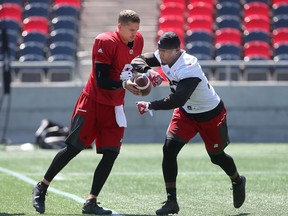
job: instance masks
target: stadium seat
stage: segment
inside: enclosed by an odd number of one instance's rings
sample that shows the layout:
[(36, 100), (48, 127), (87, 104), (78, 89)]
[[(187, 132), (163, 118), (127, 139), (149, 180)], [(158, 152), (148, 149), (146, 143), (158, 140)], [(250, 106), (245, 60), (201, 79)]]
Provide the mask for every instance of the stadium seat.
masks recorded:
[(288, 15), (280, 15), (282, 16), (273, 17), (273, 29), (284, 28), (288, 28)]
[(235, 2), (225, 1), (227, 2), (217, 3), (216, 6), (216, 12), (218, 17), (220, 16), (227, 15), (231, 15), (241, 17), (241, 13), (242, 9), (240, 5), (241, 4), (233, 3)]
[(51, 26), (53, 30), (58, 30), (63, 29), (67, 31), (69, 31), (73, 33), (77, 32), (78, 26), (78, 20), (72, 17), (66, 16), (61, 16), (52, 19), (52, 26)]
[(249, 60), (251, 58), (258, 58), (262, 57), (265, 59), (270, 59), (271, 55), (270, 50), (271, 49), (269, 44), (265, 42), (261, 41), (250, 41), (252, 42), (245, 43), (244, 46), (244, 61), (245, 59)]
[(272, 40), (273, 44), (277, 44), (288, 43), (288, 28), (280, 28), (273, 30), (272, 36)]
[(269, 18), (270, 14), (270, 9), (268, 5), (264, 3), (260, 2), (252, 2), (244, 4), (244, 17), (247, 17), (251, 15), (258, 15), (265, 16)]
[(72, 32), (67, 31), (64, 29), (60, 29), (58, 30), (53, 30), (50, 34), (50, 42), (51, 44), (61, 42), (63, 42), (70, 43), (72, 47), (73, 45), (76, 46), (76, 41), (75, 34), (71, 33)]
[[(240, 45), (230, 44), (221, 44), (219, 43), (215, 45), (215, 56), (216, 54), (215, 60), (218, 62), (222, 61), (241, 60), (242, 58), (242, 50)], [(240, 66), (230, 66), (229, 68), (229, 72), (228, 72), (226, 67), (221, 66), (217, 66), (217, 64), (216, 63), (215, 71), (215, 75), (214, 75), (216, 80), (225, 81), (230, 80), (234, 81), (238, 81), (242, 79), (242, 73), (239, 67)]]
[(20, 4), (18, 5), (23, 6), (23, 2), (24, 4), (23, 0), (1, 0), (2, 5), (3, 4), (7, 3)]
[(170, 2), (172, 3), (161, 4), (159, 8), (160, 8), (160, 17), (170, 16), (173, 15), (178, 16), (182, 16), (184, 15), (186, 11), (186, 7), (182, 4), (175, 2)]
[(237, 0), (217, 0), (217, 3), (230, 2), (236, 3), (240, 5), (241, 3), (241, 1)]
[(34, 17), (29, 17), (24, 19), (23, 24), (23, 31), (32, 32), (30, 31), (42, 32), (44, 34), (48, 35), (49, 31), (49, 25), (48, 21), (45, 17), (37, 16), (32, 16)]
[(53, 43), (49, 45), (50, 55), (48, 59), (49, 62), (58, 61), (75, 61), (76, 57), (76, 46), (72, 46), (71, 44), (63, 43)]
[[(8, 47), (8, 55), (10, 60), (16, 60), (17, 56), (18, 44), (18, 40), (19, 36), (16, 32), (7, 30), (9, 31), (5, 32), (7, 33)], [(0, 31), (0, 39), (1, 37), (0, 46), (0, 60), (2, 61), (4, 57), (3, 51), (2, 36), (2, 31)]]
[(203, 31), (207, 31), (212, 33), (213, 31), (213, 20), (211, 18), (204, 16), (195, 16), (193, 17), (188, 17), (187, 22), (187, 30), (197, 31), (201, 30)]
[(179, 37), (181, 41), (181, 46), (183, 47), (184, 44), (182, 43), (185, 43), (185, 36), (184, 27), (185, 21), (183, 16), (175, 16), (171, 15), (171, 16), (160, 17), (159, 19), (158, 26), (159, 24), (159, 29), (157, 34), (158, 38), (159, 40), (159, 38), (164, 32), (171, 31), (175, 32)]
[(262, 31), (255, 30), (251, 31), (246, 31), (248, 30), (244, 31), (244, 43), (248, 43), (247, 42), (258, 40), (256, 41), (263, 41), (267, 43), (270, 43), (271, 39), (270, 41), (270, 33)]
[(40, 46), (44, 48), (47, 47), (47, 35), (42, 33), (43, 32), (36, 32), (23, 31), (22, 34), (23, 43), (25, 44), (30, 42), (34, 42), (37, 46)]
[(54, 0), (54, 4), (58, 6), (66, 5), (75, 7), (79, 9), (81, 8), (81, 0)]
[[(162, 0), (162, 4), (170, 3), (172, 3), (170, 2), (175, 3), (175, 0)], [(177, 3), (184, 4), (182, 5), (186, 6), (186, 0), (177, 0)]]
[[(33, 61), (42, 61), (46, 60), (45, 53), (45, 52), (42, 46), (39, 46), (33, 42), (29, 42), (25, 43), (20, 44), (20, 55), (19, 60), (20, 62)], [(18, 77), (21, 82), (42, 82), (45, 78), (45, 70), (39, 66), (39, 68), (22, 68), (17, 70)]]
[(240, 31), (236, 29), (230, 28), (223, 28), (216, 30), (215, 35), (215, 44), (221, 43), (220, 44), (226, 43), (230, 43), (238, 45), (241, 45), (242, 43), (242, 35)]
[[(270, 51), (271, 49), (269, 44), (262, 41), (252, 41), (245, 44), (244, 45), (244, 61), (248, 62), (256, 60), (269, 60), (271, 59), (271, 55)], [(266, 81), (271, 79), (271, 75), (270, 70), (272, 69), (268, 66), (260, 66), (255, 65), (251, 66), (246, 66), (243, 72), (243, 79), (249, 81)]]
[(205, 16), (213, 18), (213, 15), (214, 13), (212, 5), (204, 2), (199, 2), (195, 1), (192, 3), (188, 4), (187, 8), (188, 10), (188, 17), (201, 16)]
[(241, 21), (240, 17), (231, 15), (224, 15), (216, 18), (216, 25), (217, 29), (226, 28), (234, 28), (240, 30), (241, 30), (242, 23), (242, 19)]
[(211, 32), (203, 31), (187, 31), (186, 34), (186, 44), (192, 42), (206, 42), (212, 44), (213, 40), (213, 37)]
[(287, 14), (288, 8), (288, 3), (284, 3), (286, 4), (274, 4), (273, 7), (273, 16), (275, 17), (285, 15), (287, 15), (288, 13)]
[[(284, 44), (274, 44), (273, 49), (274, 47), (274, 61), (276, 62), (282, 61), (283, 60), (288, 61), (288, 43)], [(277, 65), (277, 63), (276, 64), (274, 67), (274, 73), (273, 73), (275, 81), (288, 81), (288, 73), (287, 66)]]
[(22, 6), (16, 3), (4, 3), (0, 5), (0, 19), (11, 19), (15, 20), (19, 23), (22, 22)]
[(29, 3), (31, 4), (27, 4), (24, 9), (25, 11), (25, 17), (40, 16), (47, 18), (45, 19), (50, 19), (50, 5), (49, 5), (45, 3)]
[(270, 21), (267, 17), (258, 15), (250, 15), (252, 16), (245, 17), (244, 20), (244, 30), (250, 31), (259, 30), (264, 31), (268, 33), (270, 32)]
[(192, 55), (196, 57), (200, 60), (211, 60), (212, 58), (212, 54), (213, 50), (212, 49), (212, 45), (210, 43), (202, 42), (191, 42), (186, 45), (186, 49), (187, 53)]
[(73, 7), (75, 6), (65, 5), (54, 5), (53, 8), (53, 12), (55, 17), (66, 16), (70, 16), (78, 19), (80, 14), (80, 12), (79, 8)]
[(187, 3), (187, 5), (197, 2), (202, 2), (206, 4), (209, 4), (211, 8), (214, 8), (215, 2), (214, 0), (188, 0)]
[(270, 0), (244, 0), (243, 3), (246, 4), (254, 2), (260, 2), (264, 3), (268, 5), (270, 2)]
[(20, 32), (20, 30), (21, 26), (19, 22), (14, 19), (11, 19), (7, 18), (5, 19), (0, 19), (0, 27), (3, 28), (8, 29), (9, 32), (13, 32), (12, 31), (16, 33), (17, 34), (21, 33)]

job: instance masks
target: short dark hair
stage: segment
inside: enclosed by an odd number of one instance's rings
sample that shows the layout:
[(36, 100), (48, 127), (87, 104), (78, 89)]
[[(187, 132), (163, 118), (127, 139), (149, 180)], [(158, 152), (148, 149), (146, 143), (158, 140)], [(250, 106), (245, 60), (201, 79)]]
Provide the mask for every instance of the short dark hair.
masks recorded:
[(177, 34), (173, 32), (165, 32), (160, 38), (158, 42), (158, 48), (167, 49), (176, 49), (180, 47), (180, 40)]
[(125, 10), (124, 10), (119, 13), (118, 22), (119, 23), (124, 24), (128, 24), (128, 22), (136, 23), (140, 23), (140, 18), (138, 14), (135, 11), (131, 10), (127, 10), (129, 9)]

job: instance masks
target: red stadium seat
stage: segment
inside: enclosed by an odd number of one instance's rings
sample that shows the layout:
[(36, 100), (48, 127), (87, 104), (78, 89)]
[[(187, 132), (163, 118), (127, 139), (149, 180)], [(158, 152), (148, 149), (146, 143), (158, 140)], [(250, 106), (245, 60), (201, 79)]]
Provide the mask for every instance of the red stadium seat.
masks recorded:
[(73, 6), (80, 9), (81, 7), (81, 0), (54, 0), (54, 4), (59, 6), (66, 5)]
[(187, 20), (187, 30), (202, 30), (210, 32), (213, 32), (213, 21), (211, 17), (203, 16), (196, 16), (192, 17), (189, 17)]
[(37, 32), (41, 32), (47, 35), (48, 35), (49, 31), (49, 24), (48, 20), (44, 17), (32, 16), (34, 17), (29, 17), (25, 19), (24, 18), (23, 25), (23, 31), (31, 32), (35, 31)]
[(171, 3), (171, 2), (175, 3), (176, 2), (185, 6), (186, 6), (186, 0), (176, 0), (178, 1), (172, 0), (162, 0), (162, 4)]
[(208, 4), (212, 7), (210, 8), (213, 8), (215, 4), (215, 0), (188, 0), (188, 5), (194, 3), (202, 2), (206, 4)]
[(225, 28), (221, 29), (218, 29), (215, 33), (215, 44), (221, 43), (219, 44), (226, 43), (231, 43), (237, 45), (241, 45), (242, 42), (241, 33), (239, 30), (231, 28)]
[(18, 22), (22, 22), (22, 8), (19, 4), (13, 3), (4, 3), (0, 5), (0, 19), (13, 19), (17, 21)]
[(277, 28), (279, 29), (275, 29), (272, 34), (272, 38), (273, 44), (275, 44), (288, 43), (288, 28)]
[(184, 30), (185, 25), (185, 21), (183, 17), (184, 16), (176, 16), (170, 15), (172, 16), (164, 16), (159, 18), (159, 30), (161, 30), (163, 28), (174, 28), (178, 29), (179, 28)]
[(183, 16), (184, 13), (185, 15), (186, 10), (186, 6), (182, 4), (175, 2), (168, 2), (170, 3), (162, 4), (160, 6), (160, 17), (174, 15), (179, 16)]
[(247, 17), (251, 15), (258, 15), (265, 16), (269, 18), (269, 6), (267, 4), (260, 2), (252, 2), (250, 3), (244, 4), (244, 17)]
[(271, 48), (269, 44), (265, 42), (261, 41), (250, 41), (252, 42), (245, 43), (244, 46), (244, 59), (248, 60), (251, 58), (260, 58), (269, 59), (271, 58), (271, 54), (270, 52)]
[(213, 16), (213, 8), (211, 4), (208, 4), (204, 2), (197, 2), (197, 1), (192, 3), (187, 6), (188, 11), (188, 15), (189, 17), (200, 16), (207, 16), (212, 18)]
[(261, 30), (266, 32), (270, 32), (270, 20), (266, 16), (254, 15), (250, 15), (252, 16), (245, 17), (244, 20), (244, 30), (252, 31), (255, 30)]

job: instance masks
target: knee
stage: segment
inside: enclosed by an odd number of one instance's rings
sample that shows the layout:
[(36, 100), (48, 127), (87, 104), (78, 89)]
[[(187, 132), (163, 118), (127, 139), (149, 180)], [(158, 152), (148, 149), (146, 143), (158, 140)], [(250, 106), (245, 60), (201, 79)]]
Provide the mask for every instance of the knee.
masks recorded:
[(174, 140), (169, 140), (167, 138), (163, 147), (163, 156), (166, 157), (172, 158), (177, 157), (178, 154), (184, 145), (185, 143), (178, 142)]
[(214, 164), (218, 165), (222, 164), (223, 159), (224, 161), (225, 154), (226, 153), (222, 152), (221, 153), (216, 155), (210, 154), (209, 154), (211, 162)]

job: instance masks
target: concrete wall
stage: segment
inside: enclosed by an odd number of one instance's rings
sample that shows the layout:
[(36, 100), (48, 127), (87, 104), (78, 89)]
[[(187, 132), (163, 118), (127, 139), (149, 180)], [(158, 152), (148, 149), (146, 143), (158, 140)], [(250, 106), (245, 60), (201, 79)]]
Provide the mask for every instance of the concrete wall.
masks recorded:
[[(215, 89), (225, 102), (228, 112), (228, 123), (231, 142), (288, 142), (288, 85), (265, 85), (247, 86), (248, 85), (226, 86), (214, 85)], [(71, 84), (64, 86), (59, 85), (51, 86), (16, 86), (12, 87), (12, 102), (9, 126), (6, 137), (12, 140), (13, 143), (17, 143), (34, 142), (34, 134), (40, 123), (43, 118), (47, 118), (69, 127), (70, 118), (74, 105), (83, 87), (82, 85)], [(134, 96), (128, 92), (126, 95), (126, 101), (125, 108), (128, 121), (128, 127), (126, 131), (124, 141), (128, 143), (163, 142), (165, 133), (171, 117), (171, 111), (154, 111), (154, 118), (146, 114), (142, 116), (137, 113), (135, 103), (138, 100), (150, 100), (162, 98), (171, 92), (168, 87), (160, 87), (154, 89), (150, 95), (144, 98)], [(4, 120), (4, 112), (7, 105), (7, 97), (4, 101), (0, 117), (0, 135), (2, 135)], [(200, 137), (196, 137), (193, 141), (200, 141)]]

